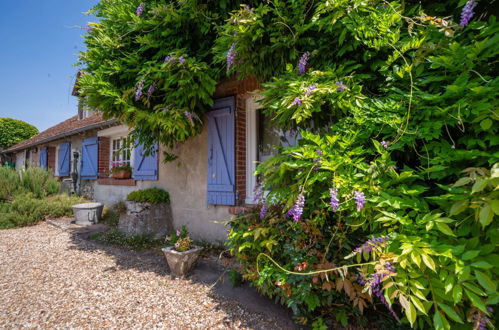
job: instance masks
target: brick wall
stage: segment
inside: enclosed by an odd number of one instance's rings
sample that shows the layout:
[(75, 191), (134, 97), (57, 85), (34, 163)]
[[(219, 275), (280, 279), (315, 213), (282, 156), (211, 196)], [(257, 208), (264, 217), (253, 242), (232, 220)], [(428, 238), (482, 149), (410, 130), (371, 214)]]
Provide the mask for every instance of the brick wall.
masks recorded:
[(110, 139), (107, 137), (99, 137), (98, 139), (99, 143), (98, 152), (98, 174), (99, 178), (107, 178), (109, 175), (110, 153)]
[(55, 174), (55, 170), (56, 166), (55, 162), (56, 156), (56, 147), (52, 146), (50, 147), (48, 147), (48, 154), (47, 158), (48, 168), (51, 170), (52, 174)]
[(232, 77), (231, 79), (221, 82), (217, 87), (214, 98), (218, 98), (230, 96), (235, 96), (236, 100), (236, 112), (235, 135), (236, 139), (235, 143), (236, 167), (236, 180), (237, 200), (236, 202), (238, 206), (244, 204), (246, 196), (246, 100), (252, 96), (251, 92), (262, 88), (261, 86), (254, 77), (241, 80), (237, 80), (237, 77)]

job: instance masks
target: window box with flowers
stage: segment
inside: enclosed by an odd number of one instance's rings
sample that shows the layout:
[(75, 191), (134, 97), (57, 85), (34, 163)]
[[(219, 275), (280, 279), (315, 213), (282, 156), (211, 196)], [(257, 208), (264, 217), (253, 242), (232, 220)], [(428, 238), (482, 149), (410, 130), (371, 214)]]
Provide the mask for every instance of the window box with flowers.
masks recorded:
[(112, 178), (117, 179), (130, 179), (132, 174), (132, 169), (130, 165), (125, 163), (112, 163), (111, 174), (112, 174)]

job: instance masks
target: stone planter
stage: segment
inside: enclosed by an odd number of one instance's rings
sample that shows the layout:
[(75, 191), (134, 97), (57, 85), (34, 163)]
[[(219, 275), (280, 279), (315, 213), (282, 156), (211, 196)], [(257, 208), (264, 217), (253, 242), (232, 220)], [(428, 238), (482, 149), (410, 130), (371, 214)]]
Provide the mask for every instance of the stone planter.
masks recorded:
[(86, 226), (94, 224), (99, 222), (101, 218), (103, 207), (103, 203), (84, 203), (82, 204), (78, 204), (72, 206), (75, 218), (75, 224), (82, 225)]
[(129, 170), (119, 170), (112, 173), (112, 177), (115, 179), (130, 179), (131, 177), (131, 171)]
[(167, 247), (162, 249), (165, 256), (170, 269), (171, 276), (179, 277), (183, 277), (191, 271), (194, 267), (196, 263), (203, 248), (197, 246), (193, 246), (193, 248), (189, 250), (182, 252), (177, 251), (172, 247)]
[(139, 202), (125, 201), (126, 209), (127, 209), (126, 213), (120, 215), (118, 226), (118, 230), (128, 235), (146, 235), (158, 238), (164, 238), (169, 232), (173, 231), (171, 207), (170, 204), (154, 204)]

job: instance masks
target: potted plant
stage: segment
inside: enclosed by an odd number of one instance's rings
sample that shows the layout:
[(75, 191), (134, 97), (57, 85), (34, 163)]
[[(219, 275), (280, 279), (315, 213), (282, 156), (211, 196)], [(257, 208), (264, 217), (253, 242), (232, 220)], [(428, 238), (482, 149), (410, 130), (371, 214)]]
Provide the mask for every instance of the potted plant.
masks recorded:
[(129, 164), (125, 163), (114, 162), (113, 161), (111, 170), (112, 176), (113, 178), (118, 179), (129, 179), (131, 178), (132, 170), (131, 166)]
[(188, 237), (188, 232), (185, 226), (184, 225), (180, 231), (177, 231), (165, 239), (175, 244), (172, 246), (163, 248), (162, 250), (165, 256), (170, 269), (171, 274), (176, 277), (183, 277), (193, 268), (197, 261), (202, 250), (202, 247), (192, 245), (192, 240)]

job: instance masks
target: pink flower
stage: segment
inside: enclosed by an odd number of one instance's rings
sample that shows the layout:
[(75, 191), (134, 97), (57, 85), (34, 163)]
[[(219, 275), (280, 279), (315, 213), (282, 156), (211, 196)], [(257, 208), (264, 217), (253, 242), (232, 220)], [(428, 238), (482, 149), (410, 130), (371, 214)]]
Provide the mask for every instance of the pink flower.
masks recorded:
[(176, 235), (180, 237), (181, 233), (178, 229), (176, 232)]

